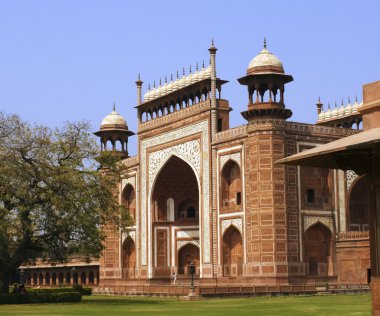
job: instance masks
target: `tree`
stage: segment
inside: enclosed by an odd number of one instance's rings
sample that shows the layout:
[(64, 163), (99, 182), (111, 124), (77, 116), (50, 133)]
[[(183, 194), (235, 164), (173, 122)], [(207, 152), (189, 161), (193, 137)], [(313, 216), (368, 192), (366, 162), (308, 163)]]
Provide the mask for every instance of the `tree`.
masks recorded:
[[(6, 115), (0, 112), (0, 280), (3, 284), (2, 291), (7, 293), (10, 277), (22, 263), (32, 262), (37, 258), (48, 261), (64, 261), (73, 254), (87, 259), (99, 256), (103, 246), (104, 234), (101, 227), (106, 223), (115, 223), (121, 228), (127, 227), (130, 220), (119, 206), (117, 196), (117, 186), (121, 172), (118, 157), (110, 153), (100, 155), (90, 131), (89, 124), (85, 122), (67, 123), (60, 129), (51, 129), (47, 127), (29, 124), (16, 115)], [(101, 164), (108, 167), (99, 169)]]

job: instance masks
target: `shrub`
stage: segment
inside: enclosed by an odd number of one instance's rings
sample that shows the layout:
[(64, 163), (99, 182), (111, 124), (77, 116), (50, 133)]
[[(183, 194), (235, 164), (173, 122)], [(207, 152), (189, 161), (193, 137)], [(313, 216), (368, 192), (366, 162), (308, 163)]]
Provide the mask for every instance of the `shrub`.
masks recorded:
[(90, 287), (83, 287), (80, 285), (76, 285), (72, 287), (47, 288), (43, 288), (37, 289), (34, 288), (28, 289), (28, 293), (60, 293), (67, 292), (65, 293), (74, 292), (78, 292), (82, 294), (83, 295), (91, 295), (92, 293), (92, 288)]

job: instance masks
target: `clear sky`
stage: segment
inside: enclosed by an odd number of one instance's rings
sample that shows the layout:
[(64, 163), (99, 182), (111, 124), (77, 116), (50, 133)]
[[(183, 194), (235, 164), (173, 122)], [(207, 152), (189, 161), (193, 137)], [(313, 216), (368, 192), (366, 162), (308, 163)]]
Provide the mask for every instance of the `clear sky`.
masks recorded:
[[(217, 76), (230, 82), (223, 87), (222, 97), (228, 99), (234, 110), (231, 114), (231, 127), (246, 123), (239, 113), (247, 107), (247, 93), (245, 87), (239, 85), (236, 79), (244, 75), (249, 62), (262, 49), (263, 39), (266, 35), (269, 49), (283, 62), (286, 73), (293, 75), (295, 81), (287, 85), (284, 103), (294, 112), (290, 120), (312, 123), (316, 120), (316, 101), (319, 95), (323, 103), (340, 104), (342, 97), (347, 103), (347, 97), (362, 99), (362, 85), (380, 79), (380, 1), (333, 0), (323, 1), (208, 1), (204, 0), (178, 1), (50, 0), (0, 0), (0, 110), (9, 113), (18, 113), (26, 120), (51, 126), (59, 126), (65, 121), (89, 120), (96, 131), (102, 118), (112, 110), (112, 103), (116, 102), (117, 111), (125, 117), (131, 130), (136, 131), (136, 88), (134, 83), (139, 72), (144, 83), (143, 92), (147, 89), (148, 84), (175, 73), (178, 69), (195, 67), (196, 62), (208, 61), (210, 41), (213, 36), (217, 51)], [(130, 155), (136, 154), (136, 135), (129, 142)]]

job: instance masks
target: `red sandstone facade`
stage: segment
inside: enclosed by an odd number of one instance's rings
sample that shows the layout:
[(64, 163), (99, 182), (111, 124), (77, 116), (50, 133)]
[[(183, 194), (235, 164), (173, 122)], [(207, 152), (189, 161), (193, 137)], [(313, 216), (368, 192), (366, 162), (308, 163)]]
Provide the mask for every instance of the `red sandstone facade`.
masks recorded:
[[(137, 80), (138, 155), (133, 157), (128, 156), (126, 138), (131, 135), (125, 122), (115, 111), (105, 118), (100, 131), (102, 149), (106, 151), (108, 142), (124, 156), (125, 175), (120, 184), (120, 202), (125, 204), (135, 222), (126, 235), (111, 226), (106, 228), (105, 250), (99, 261), (99, 292), (159, 292), (158, 284), (170, 284), (172, 272), (179, 274), (178, 284), (188, 281), (188, 263), (195, 262), (200, 294), (218, 293), (218, 288), (240, 286), (237, 292), (251, 292), (260, 287), (284, 292), (313, 290), (320, 284), (329, 284), (332, 288), (368, 285), (370, 274), (367, 202), (365, 196), (367, 180), (349, 172), (314, 168), (277, 165), (275, 161), (299, 152), (358, 132), (342, 124), (346, 121), (360, 123), (360, 116), (355, 113), (336, 112), (323, 115), (322, 104), (318, 103), (318, 125), (313, 125), (286, 121), (293, 113), (284, 105), (285, 85), (294, 79), (285, 73), (282, 63), (265, 48), (250, 62), (246, 75), (238, 80), (248, 88), (248, 105), (240, 109), (248, 124), (229, 129), (229, 101), (220, 98), (221, 86), (227, 82), (216, 76), (216, 47), (210, 46), (210, 66), (183, 77), (150, 90), (142, 97), (142, 80)], [(182, 292), (166, 290), (168, 294)], [(123, 144), (117, 147), (119, 139)]]
[(333, 119), (313, 125), (286, 121), (293, 113), (284, 105), (285, 84), (294, 79), (285, 73), (281, 62), (264, 47), (263, 51), (252, 60), (245, 76), (238, 81), (248, 88), (248, 107), (242, 113), (248, 124), (229, 129), (229, 102), (220, 98), (221, 86), (227, 82), (217, 78), (215, 64), (216, 48), (212, 45), (210, 49), (210, 66), (149, 91), (141, 98), (142, 82), (137, 80), (138, 94), (138, 155), (124, 159), (125, 177), (120, 185), (120, 202), (126, 204), (135, 220), (128, 235), (122, 235), (115, 229), (109, 228), (105, 251), (100, 261), (100, 291), (140, 283), (170, 282), (170, 277), (173, 272), (186, 279), (188, 263), (195, 262), (199, 285), (211, 284), (280, 285), (308, 284), (322, 280), (333, 285), (367, 285), (370, 274), (367, 203), (365, 199), (366, 181), (349, 172), (312, 168), (277, 165), (276, 160), (357, 132), (348, 128), (336, 128), (344, 119), (339, 115), (339, 122)]

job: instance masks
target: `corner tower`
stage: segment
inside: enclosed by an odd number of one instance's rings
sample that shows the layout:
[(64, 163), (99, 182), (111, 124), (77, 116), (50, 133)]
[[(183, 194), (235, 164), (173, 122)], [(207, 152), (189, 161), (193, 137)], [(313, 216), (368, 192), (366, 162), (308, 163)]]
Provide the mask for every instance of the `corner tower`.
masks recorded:
[(238, 79), (240, 83), (248, 87), (249, 97), (248, 109), (241, 114), (248, 121), (247, 130), (247, 138), (244, 145), (244, 154), (247, 158), (244, 163), (245, 173), (245, 181), (246, 203), (245, 216), (247, 240), (247, 258), (244, 270), (245, 275), (260, 278), (287, 278), (289, 274), (290, 253), (293, 249), (288, 240), (287, 193), (286, 170), (284, 166), (275, 164), (275, 161), (284, 157), (287, 149), (286, 125), (285, 120), (291, 116), (292, 112), (284, 106), (284, 85), (293, 80), (292, 76), (285, 74), (281, 61), (267, 49), (264, 39), (264, 48), (249, 64), (246, 76)]
[(248, 95), (249, 97), (248, 110), (241, 113), (244, 118), (249, 121), (258, 117), (273, 117), (286, 119), (292, 116), (292, 111), (285, 108), (284, 98), (285, 84), (289, 82), (293, 81), (293, 76), (285, 74), (282, 62), (273, 54), (267, 49), (266, 41), (264, 38), (264, 46), (261, 52), (250, 61), (245, 77), (238, 79), (239, 83), (248, 87)]

